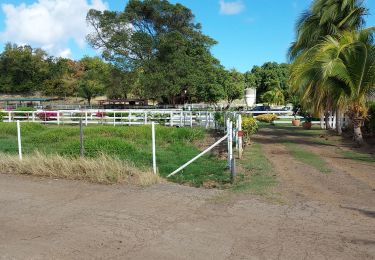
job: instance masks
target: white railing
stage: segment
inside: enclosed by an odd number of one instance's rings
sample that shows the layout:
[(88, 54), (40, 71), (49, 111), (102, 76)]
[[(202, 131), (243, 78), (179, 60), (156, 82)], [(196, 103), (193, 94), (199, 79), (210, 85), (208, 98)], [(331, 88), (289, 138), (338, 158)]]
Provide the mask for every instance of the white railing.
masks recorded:
[[(152, 109), (140, 109), (118, 110), (99, 110), (89, 109), (87, 110), (68, 110), (46, 111), (0, 111), (3, 115), (3, 122), (10, 122), (21, 121), (61, 125), (68, 124), (78, 124), (81, 119), (85, 125), (93, 124), (112, 125), (140, 125), (151, 124), (152, 121), (162, 125), (184, 127), (191, 127), (198, 126), (208, 128), (215, 128), (215, 111), (184, 111), (180, 109), (162, 109), (158, 110)], [(294, 117), (290, 115), (290, 111), (238, 111), (230, 113), (239, 114), (246, 114), (255, 116), (261, 114), (276, 114), (281, 119), (288, 119), (292, 120)]]

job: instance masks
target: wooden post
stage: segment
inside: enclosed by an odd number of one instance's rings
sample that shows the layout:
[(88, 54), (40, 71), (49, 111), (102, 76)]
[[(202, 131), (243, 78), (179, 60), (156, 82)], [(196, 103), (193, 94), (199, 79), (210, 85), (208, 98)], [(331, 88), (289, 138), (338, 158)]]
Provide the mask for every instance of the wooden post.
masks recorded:
[(80, 118), (80, 157), (83, 158), (84, 156), (84, 144), (83, 141), (84, 143), (83, 128), (82, 118)]
[(156, 148), (155, 131), (155, 122), (152, 122), (152, 147), (153, 163), (153, 170), (154, 174), (157, 174), (156, 157)]
[(22, 159), (22, 153), (21, 138), (21, 133), (20, 122), (21, 121), (17, 120), (17, 134), (18, 146), (19, 158), (22, 162), (23, 157)]

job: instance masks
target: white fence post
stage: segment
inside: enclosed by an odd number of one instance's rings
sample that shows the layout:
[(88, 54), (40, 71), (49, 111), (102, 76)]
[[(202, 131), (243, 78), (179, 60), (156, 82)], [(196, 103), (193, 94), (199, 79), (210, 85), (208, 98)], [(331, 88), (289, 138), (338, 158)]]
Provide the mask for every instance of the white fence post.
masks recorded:
[(155, 122), (152, 122), (152, 147), (153, 163), (153, 170), (154, 174), (157, 174), (156, 157), (156, 149), (155, 132)]
[(128, 119), (128, 124), (130, 127), (131, 123), (131, 113), (129, 110)]
[(231, 169), (233, 154), (233, 133), (232, 128), (233, 130), (233, 124), (228, 117), (228, 131), (227, 129), (228, 135), (228, 163), (229, 169)]
[(88, 124), (88, 115), (86, 110), (85, 115), (85, 126), (89, 125)]
[(12, 119), (11, 115), (11, 112), (8, 112), (8, 122), (12, 122), (11, 117)]
[(17, 120), (17, 135), (18, 145), (19, 159), (22, 160), (22, 153), (21, 138), (21, 133), (20, 122), (21, 121)]
[(242, 123), (242, 117), (240, 113), (238, 116), (238, 128), (237, 135), (238, 149), (238, 153), (239, 159), (242, 159), (243, 149), (243, 144)]
[(144, 123), (146, 126), (147, 122), (147, 113), (145, 110), (144, 117)]
[(113, 124), (115, 127), (116, 123), (116, 112), (114, 112), (113, 117)]
[(57, 124), (60, 125), (60, 113), (61, 112), (57, 111)]
[(191, 110), (190, 117), (190, 126), (192, 129), (193, 125), (193, 113)]
[(170, 125), (172, 128), (173, 124), (173, 112), (170, 112)]

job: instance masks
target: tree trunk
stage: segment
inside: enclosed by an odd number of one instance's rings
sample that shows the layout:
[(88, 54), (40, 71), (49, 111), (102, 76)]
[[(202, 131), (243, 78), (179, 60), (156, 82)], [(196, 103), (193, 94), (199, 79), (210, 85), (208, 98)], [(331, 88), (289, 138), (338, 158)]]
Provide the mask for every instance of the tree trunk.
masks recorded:
[(89, 97), (87, 98), (88, 102), (89, 107), (91, 104), (91, 97)]
[(353, 135), (354, 140), (358, 146), (362, 146), (364, 143), (362, 134), (361, 129), (362, 124), (363, 120), (361, 119), (355, 118), (354, 120), (353, 118), (354, 133), (354, 137)]
[(337, 109), (336, 112), (336, 130), (339, 135), (343, 134), (342, 133), (342, 119), (340, 109)]
[(331, 114), (327, 111), (325, 114), (325, 126), (326, 130), (328, 130), (330, 126), (329, 123), (330, 125), (330, 119), (329, 121), (330, 115)]

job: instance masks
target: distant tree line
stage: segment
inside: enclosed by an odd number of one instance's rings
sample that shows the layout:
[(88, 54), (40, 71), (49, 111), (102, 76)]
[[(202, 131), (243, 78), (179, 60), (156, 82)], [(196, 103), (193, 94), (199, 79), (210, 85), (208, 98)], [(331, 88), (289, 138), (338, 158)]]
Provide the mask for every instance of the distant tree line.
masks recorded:
[(87, 36), (88, 43), (102, 52), (102, 57), (85, 57), (78, 61), (50, 56), (43, 50), (25, 46), (19, 46), (8, 43), (0, 56), (0, 93), (17, 94), (32, 94), (37, 92), (47, 96), (64, 97), (78, 96), (85, 98), (90, 103), (93, 98), (100, 95), (105, 95), (110, 98), (126, 98), (130, 97), (148, 99), (164, 104), (176, 104), (198, 102), (203, 102), (215, 105), (221, 100), (226, 100), (229, 106), (235, 100), (243, 97), (244, 89), (250, 87), (258, 89), (258, 102), (283, 103), (288, 97), (287, 90), (288, 64), (267, 63), (260, 67), (256, 66), (250, 71), (244, 74), (234, 70), (226, 70), (212, 54), (210, 50), (217, 42), (202, 33), (200, 24), (195, 22), (191, 10), (180, 4), (172, 4), (164, 0), (130, 0), (122, 12), (90, 10), (86, 19), (95, 32)]

